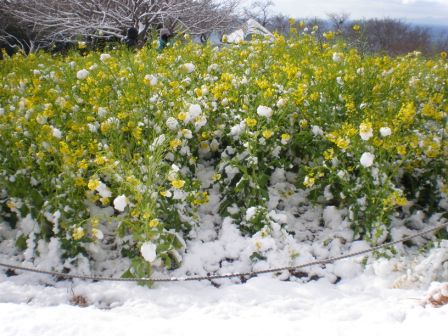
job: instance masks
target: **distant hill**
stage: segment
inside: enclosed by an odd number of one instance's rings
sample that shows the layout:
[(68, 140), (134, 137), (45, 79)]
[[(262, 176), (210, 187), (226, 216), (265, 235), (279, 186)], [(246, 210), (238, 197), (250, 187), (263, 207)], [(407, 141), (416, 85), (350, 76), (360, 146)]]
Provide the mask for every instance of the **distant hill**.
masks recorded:
[(444, 36), (446, 39), (448, 36), (448, 23), (445, 21), (443, 21), (435, 19), (434, 20), (428, 19), (423, 19), (425, 20), (404, 21), (406, 22), (416, 26), (420, 26), (423, 27), (428, 28), (430, 33), (433, 40), (437, 40)]
[(448, 38), (448, 26), (430, 25), (424, 26), (427, 27), (430, 29), (430, 33), (433, 40), (438, 40), (442, 38)]

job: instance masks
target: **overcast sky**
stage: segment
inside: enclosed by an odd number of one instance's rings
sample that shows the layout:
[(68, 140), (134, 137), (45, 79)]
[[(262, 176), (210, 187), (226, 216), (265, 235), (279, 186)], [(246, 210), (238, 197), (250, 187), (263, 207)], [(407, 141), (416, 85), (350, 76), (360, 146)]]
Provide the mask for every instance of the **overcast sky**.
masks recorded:
[[(385, 17), (396, 18), (412, 21), (425, 22), (439, 24), (448, 24), (448, 0), (271, 0), (274, 2), (276, 11), (295, 18), (304, 17), (318, 17), (325, 18), (327, 13), (340, 13), (344, 12), (350, 14), (351, 19), (369, 18), (376, 17), (381, 18)], [(253, 1), (247, 0), (243, 0), (243, 2), (250, 4)]]

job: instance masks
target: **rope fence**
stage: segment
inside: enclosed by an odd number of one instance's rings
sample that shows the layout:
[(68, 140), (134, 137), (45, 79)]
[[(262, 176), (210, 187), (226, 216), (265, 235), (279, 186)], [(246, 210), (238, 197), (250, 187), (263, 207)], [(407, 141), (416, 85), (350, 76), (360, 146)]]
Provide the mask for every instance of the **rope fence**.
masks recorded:
[(77, 274), (70, 274), (39, 269), (0, 262), (0, 267), (9, 269), (50, 275), (66, 279), (75, 279), (99, 281), (132, 282), (176, 282), (191, 281), (212, 280), (228, 278), (246, 278), (255, 276), (260, 274), (275, 273), (286, 271), (292, 271), (312, 266), (329, 264), (340, 260), (347, 259), (366, 254), (399, 244), (438, 230), (440, 230), (448, 226), (448, 221), (446, 223), (427, 229), (401, 239), (386, 243), (370, 248), (336, 257), (318, 260), (293, 266), (288, 266), (255, 271), (235, 273), (217, 274), (202, 276), (171, 277), (159, 278), (148, 277), (134, 278), (124, 278), (97, 276), (93, 276)]

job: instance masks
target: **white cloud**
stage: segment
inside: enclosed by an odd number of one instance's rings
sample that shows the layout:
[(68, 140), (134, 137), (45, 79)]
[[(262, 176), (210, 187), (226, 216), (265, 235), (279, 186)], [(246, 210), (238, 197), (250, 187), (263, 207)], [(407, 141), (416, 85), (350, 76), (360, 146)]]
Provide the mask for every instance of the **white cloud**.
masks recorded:
[[(379, 18), (383, 17), (398, 18), (408, 20), (425, 20), (429, 22), (434, 22), (445, 23), (448, 13), (448, 0), (340, 0), (336, 1), (332, 0), (273, 0), (274, 4), (274, 10), (292, 17), (317, 17), (326, 18), (328, 13), (348, 13), (352, 19), (377, 17)], [(246, 3), (251, 3), (247, 0)]]
[(407, 4), (424, 3), (431, 3), (444, 4), (448, 4), (448, 0), (401, 0), (401, 3), (403, 4)]

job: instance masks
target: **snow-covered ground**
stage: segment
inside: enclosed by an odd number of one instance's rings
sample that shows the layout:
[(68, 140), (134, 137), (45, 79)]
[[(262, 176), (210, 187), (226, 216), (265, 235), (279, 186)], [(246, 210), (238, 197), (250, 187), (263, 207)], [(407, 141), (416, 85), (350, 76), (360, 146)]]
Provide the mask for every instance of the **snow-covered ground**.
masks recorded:
[[(74, 281), (57, 281), (49, 276), (18, 271), (14, 273), (0, 268), (0, 336), (81, 335), (235, 335), (390, 335), (420, 336), (427, 333), (442, 334), (446, 327), (448, 305), (437, 308), (422, 304), (430, 290), (448, 281), (448, 240), (437, 241), (432, 233), (412, 240), (412, 244), (395, 245), (396, 254), (381, 258), (368, 255), (342, 260), (323, 266), (304, 268), (294, 273), (266, 274), (251, 278), (242, 283), (239, 279), (192, 282), (156, 283), (153, 288), (141, 287), (134, 283)], [(356, 237), (350, 228), (346, 210), (333, 207), (310, 206), (303, 191), (296, 191), (279, 172), (270, 189), (269, 214), (270, 224), (253, 236), (244, 236), (230, 217), (222, 218), (216, 215), (219, 202), (217, 192), (210, 194), (210, 202), (201, 210), (201, 224), (191, 231), (182, 254), (182, 266), (168, 273), (156, 265), (154, 277), (181, 277), (214, 273), (246, 272), (300, 264), (359, 251), (370, 247), (369, 243)], [(0, 262), (61, 271), (63, 267), (74, 273), (119, 277), (129, 266), (129, 260), (122, 258), (118, 250), (110, 248), (108, 239), (117, 239), (106, 225), (99, 226), (106, 239), (85, 245), (91, 256), (90, 260), (81, 256), (62, 263), (60, 245), (56, 239), (36, 244), (30, 239), (27, 250), (17, 251), (14, 238), (24, 232), (31, 233), (35, 224), (31, 218), (21, 218), (14, 231), (0, 221)], [(438, 213), (430, 217), (418, 212), (405, 218), (394, 217), (390, 231), (392, 239), (396, 240), (447, 221)], [(249, 208), (245, 216), (248, 221), (256, 212), (257, 208)], [(432, 249), (418, 250), (432, 242)], [(448, 299), (448, 287), (443, 294)]]
[[(131, 284), (101, 283), (61, 282), (55, 287), (21, 284), (2, 277), (0, 285), (1, 300), (0, 307), (0, 336), (18, 335), (138, 335), (229, 335), (299, 335), (304, 334), (325, 335), (421, 335), (432, 331), (436, 334), (446, 328), (448, 305), (440, 308), (424, 307), (419, 302), (426, 290), (416, 289), (395, 289), (390, 287), (390, 282), (373, 274), (364, 274), (356, 278), (333, 285), (324, 279), (307, 283), (285, 282), (266, 276), (251, 279), (246, 284), (232, 284), (216, 288), (206, 282), (162, 284), (150, 289)], [(74, 296), (81, 295), (92, 304), (85, 308), (68, 304)]]
[(324, 335), (420, 335), (433, 332), (437, 334), (446, 329), (448, 305), (438, 308), (421, 304), (429, 288), (438, 286), (439, 282), (432, 280), (447, 277), (447, 266), (435, 266), (441, 259), (446, 258), (448, 244), (443, 242), (441, 247), (435, 248), (424, 256), (371, 260), (362, 272), (334, 284), (324, 277), (318, 280), (308, 281), (297, 279), (283, 281), (270, 274), (255, 277), (242, 284), (224, 280), (219, 287), (207, 281), (193, 282), (157, 283), (152, 289), (131, 283), (68, 281), (55, 282), (47, 276), (25, 273), (8, 277), (1, 269), (0, 278), (0, 336), (45, 335), (146, 335), (299, 335), (303, 334)]

